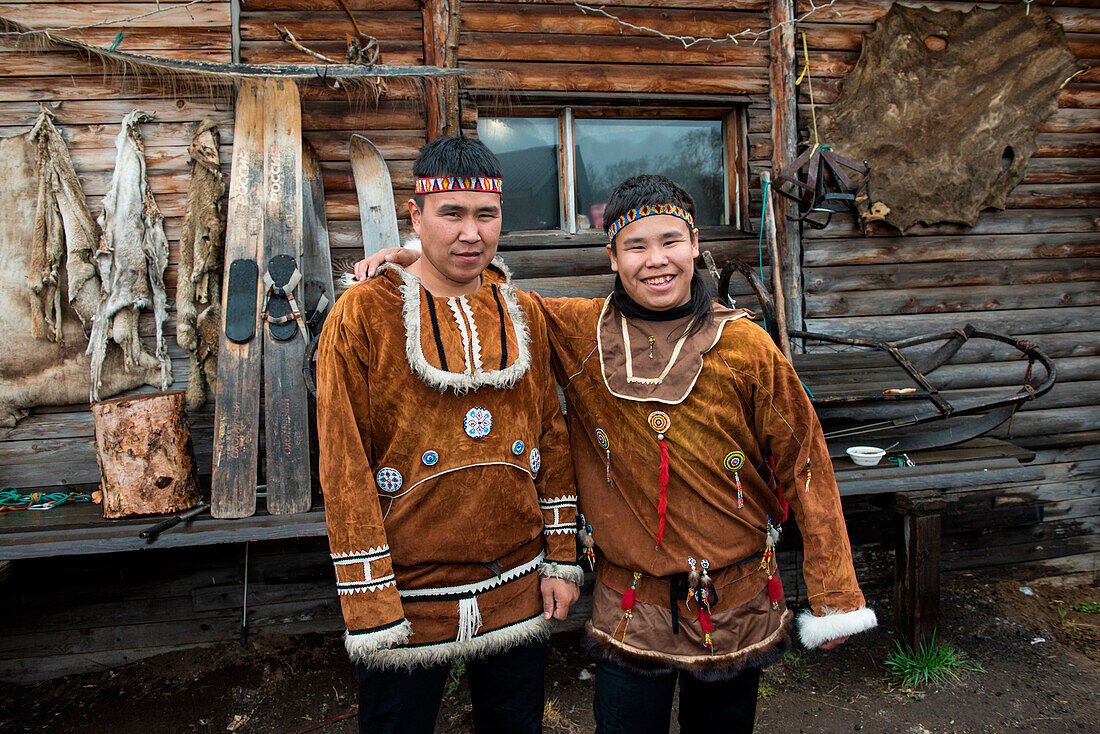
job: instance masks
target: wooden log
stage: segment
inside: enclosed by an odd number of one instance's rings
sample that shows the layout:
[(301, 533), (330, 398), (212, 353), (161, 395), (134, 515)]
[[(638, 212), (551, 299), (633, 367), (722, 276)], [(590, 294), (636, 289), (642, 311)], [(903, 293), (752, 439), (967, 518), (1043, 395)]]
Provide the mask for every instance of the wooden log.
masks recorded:
[[(313, 41), (341, 38), (354, 31), (345, 14), (334, 3), (320, 11), (315, 4), (310, 10), (299, 10), (277, 11), (243, 15), (240, 24), (241, 44), (246, 46), (250, 41), (280, 41), (279, 32), (274, 28), (275, 24), (290, 30), (300, 42), (307, 46)], [(390, 40), (417, 41), (421, 39), (421, 17), (418, 11), (355, 12), (358, 24), (373, 36)]]
[(535, 34), (530, 33), (462, 32), (461, 37), (461, 57), (465, 60), (492, 61), (544, 61), (586, 63), (629, 63), (739, 67), (763, 67), (767, 62), (767, 52), (762, 44), (702, 44), (685, 48), (683, 43), (674, 39), (635, 36), (612, 40), (606, 36), (555, 33)]
[(612, 14), (635, 27), (626, 26), (602, 14), (585, 12), (574, 6), (542, 3), (467, 3), (463, 10), (464, 31), (473, 32), (504, 32), (538, 34), (577, 34), (619, 37), (632, 36), (653, 37), (652, 32), (641, 30), (637, 26), (656, 28), (669, 35), (685, 35), (721, 38), (747, 29), (762, 31), (767, 27), (760, 13), (727, 10), (717, 11), (688, 8), (644, 7), (617, 7)]
[(895, 290), (808, 294), (805, 299), (807, 317), (816, 318), (835, 316), (868, 316), (878, 314), (950, 313), (1048, 307), (1089, 306), (1100, 305), (1100, 291), (1093, 282), (1055, 283), (1030, 284), (1025, 288), (1006, 288), (999, 286), (983, 286), (952, 288), (921, 288), (903, 291)]
[[(1045, 210), (1020, 210), (998, 211), (990, 210), (982, 213), (974, 227), (944, 223), (928, 226), (915, 226), (903, 239), (907, 242), (916, 237), (930, 235), (956, 235), (1019, 234), (1025, 233), (1042, 234), (1072, 232), (1094, 232), (1100, 225), (1100, 209), (1066, 210), (1049, 209)], [(806, 232), (807, 247), (811, 247), (810, 240), (843, 237), (856, 237), (868, 242), (877, 242), (880, 237), (897, 237), (897, 231), (891, 228), (872, 225), (869, 237), (863, 237), (853, 218), (837, 218), (824, 230), (810, 230)]]
[(904, 642), (912, 649), (931, 642), (938, 622), (941, 530), (941, 514), (945, 505), (942, 491), (899, 493), (894, 498), (895, 522), (895, 625)]
[(186, 411), (186, 393), (177, 391), (111, 399), (91, 405), (95, 426), (96, 459), (102, 476), (103, 514), (107, 519), (138, 515), (171, 513), (194, 507), (199, 501), (195, 461)]
[[(764, 70), (746, 68), (742, 74), (726, 75), (721, 73), (721, 67), (673, 67), (665, 65), (614, 64), (533, 63), (511, 62), (506, 65), (477, 61), (463, 62), (461, 68), (504, 71), (512, 90), (584, 91), (601, 92), (750, 94), (767, 92)], [(489, 75), (471, 77), (464, 85), (471, 89), (499, 89), (502, 81)]]
[(1063, 308), (1033, 308), (999, 311), (944, 314), (884, 315), (842, 318), (813, 318), (807, 320), (807, 330), (823, 332), (838, 336), (864, 336), (891, 341), (952, 328), (961, 323), (971, 323), (977, 328), (1008, 334), (1023, 333), (1038, 334), (1052, 332), (1079, 332), (1100, 330), (1100, 307), (1067, 307)]
[[(770, 5), (770, 26), (779, 29), (769, 34), (771, 60), (769, 65), (770, 93), (772, 116), (772, 147), (771, 162), (773, 179), (788, 167), (797, 155), (797, 88), (795, 84), (795, 57), (794, 0), (773, 0)], [(781, 260), (777, 268), (782, 274), (782, 288), (787, 297), (786, 321), (788, 330), (802, 329), (803, 324), (802, 245), (798, 227), (788, 219), (796, 213), (789, 201), (781, 196), (775, 199), (775, 235)]]
[[(918, 288), (1007, 285), (1021, 285), (1075, 281), (1100, 281), (1100, 260), (1095, 257), (1066, 257), (1058, 259), (974, 261), (958, 261), (947, 267), (939, 263), (919, 263), (876, 265), (864, 264), (806, 269), (805, 286), (807, 293), (876, 290), (880, 289), (903, 290)], [(1089, 244), (1100, 256), (1100, 241)]]

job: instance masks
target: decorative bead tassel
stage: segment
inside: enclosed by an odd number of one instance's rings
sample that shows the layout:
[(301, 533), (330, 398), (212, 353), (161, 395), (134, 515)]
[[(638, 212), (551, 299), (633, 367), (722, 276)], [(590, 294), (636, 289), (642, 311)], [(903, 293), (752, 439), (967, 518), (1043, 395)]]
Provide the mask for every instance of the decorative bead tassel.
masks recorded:
[(669, 452), (662, 433), (658, 435), (661, 461), (659, 473), (659, 501), (658, 505), (659, 525), (657, 540), (657, 547), (659, 548), (662, 541), (665, 526), (667, 510), (667, 489), (669, 477)]
[(744, 502), (742, 485), (740, 481), (738, 473), (735, 470), (734, 474), (735, 478), (735, 482), (737, 494), (737, 509), (744, 509)]
[(459, 617), (458, 634), (456, 638), (458, 642), (470, 640), (474, 637), (482, 625), (482, 620), (476, 596), (472, 597), (459, 599)]
[(783, 598), (783, 591), (781, 581), (778, 575), (770, 575), (768, 581), (768, 591), (773, 610), (777, 610), (780, 602)]
[(805, 491), (809, 492), (811, 477), (812, 475), (810, 463), (807, 461), (806, 476)]
[(623, 610), (631, 610), (635, 603), (636, 599), (636, 590), (632, 587), (624, 591), (620, 605)]
[(656, 340), (654, 336), (649, 336), (648, 338), (649, 348), (649, 352), (648, 357), (653, 360), (654, 357), (654, 346)]
[(608, 484), (612, 484), (611, 469), (611, 465), (610, 452), (608, 448), (605, 456), (606, 478)]
[[(626, 630), (630, 620), (633, 618), (633, 609), (636, 599), (636, 587), (641, 578), (641, 572), (634, 572), (631, 585), (624, 593), (621, 602), (621, 608), (626, 612), (616, 628), (612, 638), (617, 637), (621, 641), (625, 641)], [(618, 637), (620, 627), (622, 631), (622, 636)]]

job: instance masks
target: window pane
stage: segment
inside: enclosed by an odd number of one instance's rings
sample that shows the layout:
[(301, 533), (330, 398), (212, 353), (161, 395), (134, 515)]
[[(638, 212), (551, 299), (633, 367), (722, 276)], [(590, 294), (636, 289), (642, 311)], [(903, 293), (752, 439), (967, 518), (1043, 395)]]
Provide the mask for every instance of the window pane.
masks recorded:
[(613, 188), (627, 177), (642, 174), (662, 174), (679, 183), (693, 196), (697, 208), (696, 225), (722, 224), (724, 209), (724, 174), (721, 121), (577, 119), (574, 127), (576, 158), (576, 196), (578, 217), (585, 216), (593, 227), (603, 227), (602, 210)]
[(503, 224), (504, 231), (519, 230), (559, 229), (560, 225), (557, 151), (558, 139), (558, 122), (556, 118), (481, 117), (478, 122), (478, 136), (500, 159), (504, 173)]

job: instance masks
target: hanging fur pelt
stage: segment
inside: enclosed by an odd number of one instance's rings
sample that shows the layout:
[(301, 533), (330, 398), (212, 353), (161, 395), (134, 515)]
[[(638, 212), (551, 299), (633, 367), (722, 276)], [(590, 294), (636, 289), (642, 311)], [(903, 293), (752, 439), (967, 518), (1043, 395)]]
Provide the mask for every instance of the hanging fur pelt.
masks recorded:
[(99, 278), (91, 256), (100, 239), (100, 230), (89, 210), (66, 145), (60, 133), (52, 122), (51, 113), (44, 109), (27, 137), (35, 143), (38, 185), (34, 223), (30, 281), (32, 310), (31, 333), (38, 338), (46, 337), (55, 342), (63, 343), (62, 305), (60, 275), (63, 264), (67, 272), (68, 301), (84, 326), (89, 326), (95, 313), (99, 290)]
[[(163, 218), (148, 186), (143, 143), (136, 125), (150, 116), (138, 109), (126, 114), (116, 141), (116, 165), (103, 204), (103, 212), (97, 221), (103, 233), (95, 257), (101, 280), (101, 294), (86, 352), (91, 358), (91, 401), (99, 401), (103, 364), (109, 340), (122, 348), (127, 371), (160, 369), (160, 389), (167, 389), (171, 381), (171, 368), (163, 332), (167, 311), (167, 298), (163, 281), (169, 250), (163, 227)], [(138, 330), (139, 311), (152, 307), (156, 331), (156, 352), (151, 353), (140, 338)]]
[[(34, 406), (78, 404), (87, 400), (90, 388), (90, 359), (85, 353), (87, 339), (82, 322), (91, 323), (98, 303), (99, 277), (91, 260), (91, 251), (99, 239), (99, 229), (88, 210), (63, 139), (45, 115), (25, 134), (0, 138), (0, 337), (4, 346), (0, 351), (0, 427), (12, 427)], [(148, 383), (160, 385), (160, 369), (132, 372), (124, 371), (122, 350), (111, 343), (106, 351), (100, 393), (105, 397)], [(35, 336), (33, 327), (37, 322), (41, 335)]]
[(189, 409), (195, 410), (205, 405), (208, 390), (212, 396), (216, 391), (217, 361), (220, 321), (220, 277), (224, 253), (225, 214), (221, 201), (225, 188), (219, 160), (220, 135), (215, 124), (207, 119), (199, 125), (189, 149), (191, 177), (180, 240), (179, 269), (176, 295), (177, 317), (177, 344), (189, 352), (190, 364), (187, 392)]

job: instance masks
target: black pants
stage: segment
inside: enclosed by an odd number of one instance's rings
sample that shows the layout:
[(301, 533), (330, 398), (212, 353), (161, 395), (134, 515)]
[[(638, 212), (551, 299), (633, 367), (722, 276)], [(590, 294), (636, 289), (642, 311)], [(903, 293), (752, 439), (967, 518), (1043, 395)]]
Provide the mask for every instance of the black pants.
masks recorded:
[[(545, 646), (541, 641), (520, 646), (484, 659), (467, 661), (465, 670), (472, 698), (475, 729), (478, 734), (539, 734), (542, 730)], [(450, 665), (404, 670), (370, 670), (359, 664), (359, 734), (433, 734)]]
[(750, 669), (729, 681), (703, 682), (687, 673), (643, 674), (628, 670), (612, 662), (601, 661), (597, 664), (594, 713), (597, 725), (595, 734), (668, 734), (674, 693), (678, 679), (680, 686), (679, 722), (682, 734), (749, 734), (753, 731), (760, 674), (759, 669)]

